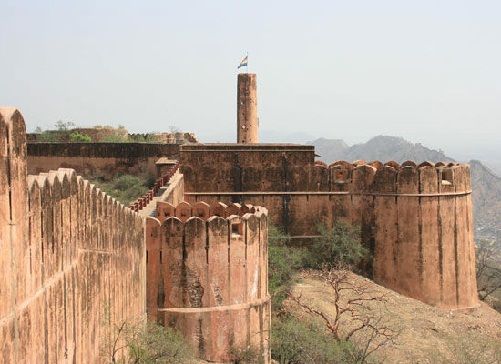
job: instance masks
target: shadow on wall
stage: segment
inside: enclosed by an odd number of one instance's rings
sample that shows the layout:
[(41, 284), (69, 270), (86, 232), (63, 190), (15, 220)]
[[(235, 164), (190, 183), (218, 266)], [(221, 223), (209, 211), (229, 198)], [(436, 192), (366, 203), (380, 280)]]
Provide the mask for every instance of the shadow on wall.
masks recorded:
[[(35, 176), (26, 176), (26, 140), (24, 119), (17, 109), (0, 108), (0, 156), (4, 163), (0, 164), (0, 261), (0, 335), (3, 348), (0, 361), (7, 363), (30, 362), (102, 362), (100, 347), (108, 332), (119, 322), (144, 319), (146, 309), (144, 299), (146, 295), (146, 260), (144, 248), (144, 220), (136, 213), (116, 201), (76, 174), (73, 170), (63, 169)], [(106, 306), (109, 312), (109, 320), (103, 321)], [(117, 355), (125, 355), (124, 348)]]
[(147, 302), (149, 318), (165, 325), (173, 326), (181, 331), (199, 357), (208, 361), (225, 362), (235, 359), (233, 353), (250, 348), (259, 353), (263, 363), (270, 363), (269, 333), (270, 329), (270, 298), (268, 292), (268, 263), (267, 210), (261, 207), (217, 204), (210, 205), (200, 202), (193, 205), (182, 203), (176, 206), (165, 203), (158, 203), (158, 219), (148, 217), (146, 225), (148, 261), (147, 266), (148, 297)]

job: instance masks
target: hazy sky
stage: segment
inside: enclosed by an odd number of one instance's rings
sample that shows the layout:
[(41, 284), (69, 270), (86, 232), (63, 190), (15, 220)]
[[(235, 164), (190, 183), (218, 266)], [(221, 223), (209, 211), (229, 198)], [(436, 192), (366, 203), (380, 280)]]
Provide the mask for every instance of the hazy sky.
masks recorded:
[(434, 148), (441, 148), (452, 155), (494, 152), (501, 157), (501, 1), (422, 0), (311, 1), (24, 1), (0, 1), (0, 104), (18, 106), (24, 114), (29, 129), (51, 127), (59, 118), (82, 125), (103, 124), (123, 124), (132, 131), (162, 131), (173, 125), (195, 133), (205, 141), (233, 141), (235, 137), (237, 64), (248, 50), (251, 72), (257, 72), (261, 128), (276, 137), (298, 132), (314, 137), (344, 138), (348, 143), (362, 142), (375, 135), (398, 135)]

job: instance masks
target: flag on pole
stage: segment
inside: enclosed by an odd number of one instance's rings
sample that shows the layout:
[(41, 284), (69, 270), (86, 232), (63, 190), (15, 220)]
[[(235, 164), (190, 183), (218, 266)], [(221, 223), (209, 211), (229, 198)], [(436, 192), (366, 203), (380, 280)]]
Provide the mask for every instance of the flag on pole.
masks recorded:
[(248, 55), (246, 55), (241, 61), (237, 69), (241, 69), (240, 68), (245, 66), (246, 68), (248, 65)]

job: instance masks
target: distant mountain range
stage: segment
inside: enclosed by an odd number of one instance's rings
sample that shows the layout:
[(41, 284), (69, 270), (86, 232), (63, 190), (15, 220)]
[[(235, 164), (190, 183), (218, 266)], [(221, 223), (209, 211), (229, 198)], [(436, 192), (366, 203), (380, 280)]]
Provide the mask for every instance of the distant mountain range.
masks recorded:
[[(315, 150), (321, 160), (328, 163), (338, 160), (344, 160), (348, 161), (361, 160), (370, 161), (374, 160), (387, 161), (393, 160), (401, 163), (407, 160), (412, 160), (418, 162), (426, 161), (437, 162), (441, 161), (446, 162), (454, 161), (452, 157), (447, 156), (440, 150), (434, 150), (417, 143), (412, 143), (401, 137), (387, 136), (377, 136), (364, 143), (349, 146), (343, 140), (320, 138), (306, 144), (315, 145)], [(492, 238), (496, 237), (501, 238), (501, 178), (478, 160), (469, 161), (471, 168), (474, 206), (475, 226), (478, 237)]]

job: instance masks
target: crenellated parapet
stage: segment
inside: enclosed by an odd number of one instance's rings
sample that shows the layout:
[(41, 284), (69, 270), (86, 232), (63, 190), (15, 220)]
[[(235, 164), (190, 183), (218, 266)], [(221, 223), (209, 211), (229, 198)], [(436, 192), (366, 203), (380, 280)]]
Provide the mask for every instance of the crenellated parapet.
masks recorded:
[[(144, 219), (139, 215), (106, 194), (70, 169), (59, 169), (48, 173), (27, 177), (28, 191), (26, 249), (25, 253), (31, 267), (24, 285), (17, 288), (25, 290), (27, 301), (35, 294), (35, 300), (25, 308), (27, 318), (36, 325), (25, 325), (22, 329), (27, 336), (22, 345), (31, 349), (24, 354), (35, 362), (44, 358), (51, 362), (57, 362), (66, 355), (78, 362), (98, 362), (104, 359), (99, 348), (106, 344), (106, 335), (110, 335), (110, 326), (123, 321), (132, 322), (145, 317), (144, 295), (146, 295), (144, 237)], [(38, 342), (43, 337), (38, 330), (45, 330), (45, 344)], [(131, 289), (139, 294), (126, 297)], [(126, 350), (121, 350), (118, 355), (126, 355)], [(109, 315), (108, 322), (102, 320), (105, 315)], [(39, 321), (47, 314), (47, 321)], [(37, 292), (45, 292), (37, 298)]]
[(434, 305), (455, 308), (473, 307), (477, 304), (475, 269), (475, 247), (473, 236), (470, 170), (468, 165), (453, 163), (438, 163), (424, 162), (418, 165), (410, 160), (400, 165), (393, 161), (385, 163), (376, 161), (368, 163), (361, 161), (353, 163), (339, 161), (327, 166), (317, 163), (313, 168), (317, 186), (322, 186), (335, 203), (330, 220), (344, 219), (349, 222), (360, 224), (362, 228), (362, 241), (374, 250), (373, 272), (375, 281), (398, 292)]
[(185, 177), (186, 200), (194, 203), (199, 201), (250, 204), (266, 206), (270, 212), (270, 221), (280, 226), (298, 242), (306, 243), (318, 235), (317, 227), (319, 223), (331, 227), (340, 222), (361, 226), (361, 242), (373, 252), (372, 270), (376, 281), (401, 293), (434, 305), (453, 308), (470, 307), (477, 304), (470, 173), (469, 166), (464, 164), (423, 162), (419, 164), (408, 160), (401, 164), (394, 161), (337, 161), (329, 165), (309, 159), (311, 150), (277, 145), (271, 146), (221, 147), (199, 145), (195, 148), (181, 149), (181, 169), (189, 172)]
[[(146, 262), (144, 239), (144, 219), (138, 214), (122, 205), (76, 174), (73, 169), (60, 169), (37, 175), (26, 176), (26, 140), (24, 119), (17, 109), (0, 108), (0, 242), (0, 338), (2, 350), (0, 361), (7, 363), (69, 362), (86, 363), (108, 362), (110, 358), (103, 355), (102, 348), (107, 345), (116, 324), (145, 319)], [(117, 357), (123, 358), (128, 352), (123, 348), (117, 351)]]
[[(397, 175), (402, 176), (408, 174), (410, 169), (419, 170), (432, 167), (437, 175), (440, 179), (442, 188), (439, 191), (460, 192), (457, 188), (452, 189), (444, 187), (449, 183), (454, 185), (454, 178), (461, 179), (460, 175), (467, 174), (468, 180), (460, 183), (462, 187), (467, 181), (467, 186), (465, 185), (463, 192), (471, 192), (471, 187), (469, 177), (469, 166), (462, 164), (437, 162), (439, 163), (425, 162), (418, 165), (412, 161), (407, 161), (401, 164), (401, 165), (394, 161), (390, 161), (385, 163), (378, 161), (373, 161), (368, 163), (364, 161), (356, 161), (351, 163), (344, 161), (337, 161), (328, 165), (321, 162), (315, 162), (312, 167), (309, 191), (329, 192), (332, 191), (340, 191), (355, 193), (366, 192), (380, 188), (396, 191)], [(395, 178), (381, 180), (380, 176), (389, 173), (393, 173)], [(465, 168), (466, 172), (457, 172)], [(380, 181), (376, 183), (376, 175)], [(390, 168), (393, 172), (388, 172)]]
[(269, 363), (270, 298), (268, 293), (267, 262), (268, 239), (267, 234), (267, 209), (260, 207), (235, 204), (227, 205), (215, 203), (210, 205), (203, 202), (192, 204), (183, 202), (175, 206), (165, 203), (158, 203), (158, 218), (148, 218), (146, 223), (147, 249), (147, 302), (149, 318), (180, 330), (189, 341), (197, 356), (208, 361), (231, 362), (232, 352), (250, 347), (260, 352), (264, 363)]

